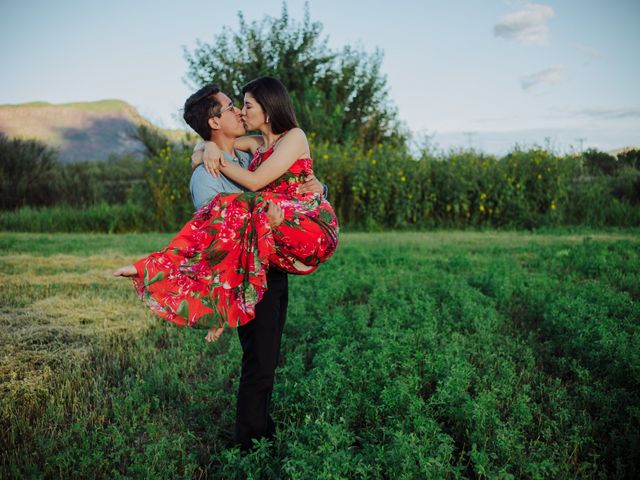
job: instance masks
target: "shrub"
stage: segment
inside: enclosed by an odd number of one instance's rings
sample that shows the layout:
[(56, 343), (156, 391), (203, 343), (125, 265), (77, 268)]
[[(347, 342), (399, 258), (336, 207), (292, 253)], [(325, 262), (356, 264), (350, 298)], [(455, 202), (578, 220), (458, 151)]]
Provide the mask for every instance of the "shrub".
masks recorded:
[(5, 135), (0, 133), (0, 209), (14, 209), (24, 205), (47, 205), (53, 197), (50, 179), (52, 173), (58, 165), (56, 152), (40, 142), (34, 140), (8, 139)]
[(594, 149), (589, 149), (582, 153), (584, 164), (588, 172), (593, 175), (611, 175), (618, 169), (619, 163), (613, 155)]
[(153, 224), (157, 230), (166, 230), (171, 231), (180, 228), (191, 216), (194, 209), (190, 195), (189, 186), (189, 180), (191, 173), (190, 160), (191, 150), (181, 146), (176, 146), (166, 142), (165, 146), (155, 154), (149, 156), (145, 161), (144, 178), (145, 182), (138, 191), (138, 201), (153, 214)]
[(617, 155), (617, 159), (621, 166), (625, 166), (630, 167), (634, 169), (640, 169), (640, 149), (631, 149)]
[[(426, 150), (415, 155), (402, 146), (389, 143), (377, 144), (370, 148), (362, 142), (331, 143), (309, 133), (309, 138), (316, 177), (329, 186), (329, 198), (343, 227), (373, 231), (387, 228), (482, 227), (530, 229), (556, 225), (623, 226), (640, 226), (640, 171), (627, 165), (617, 166), (614, 175), (584, 174), (583, 158), (571, 155), (559, 156), (539, 148), (524, 149), (516, 148), (501, 158), (470, 150), (453, 150), (436, 154)], [(66, 205), (83, 217), (82, 210), (103, 204), (116, 205), (132, 204), (142, 213), (141, 221), (127, 222), (125, 226), (141, 224), (145, 230), (176, 231), (192, 216), (193, 210), (189, 188), (191, 147), (184, 144), (173, 144), (156, 132), (147, 132), (147, 158), (141, 161), (131, 157), (112, 158), (107, 162), (84, 162), (67, 165), (49, 163), (45, 182), (23, 196), (31, 206)], [(4, 225), (17, 223), (21, 229), (29, 229), (23, 212), (15, 216), (5, 215)], [(55, 218), (50, 219), (50, 229), (66, 231), (68, 218), (64, 216), (54, 228)], [(3, 189), (8, 190), (14, 186), (3, 175)], [(71, 211), (52, 209), (50, 213)]]

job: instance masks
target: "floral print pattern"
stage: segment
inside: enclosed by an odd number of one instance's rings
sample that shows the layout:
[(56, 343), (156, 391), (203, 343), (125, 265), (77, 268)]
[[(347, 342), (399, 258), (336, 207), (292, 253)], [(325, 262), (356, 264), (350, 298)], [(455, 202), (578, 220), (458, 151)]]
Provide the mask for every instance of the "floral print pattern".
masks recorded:
[[(297, 159), (284, 174), (261, 191), (229, 194), (221, 193), (200, 209), (165, 248), (134, 263), (139, 276), (133, 279), (134, 286), (140, 297), (157, 315), (178, 325), (199, 328), (228, 325), (234, 327), (245, 324), (255, 317), (255, 307), (267, 289), (266, 274), (269, 268), (278, 268), (292, 274), (308, 274), (314, 271), (335, 252), (338, 244), (338, 221), (329, 202), (316, 193), (297, 194), (295, 189), (313, 172), (311, 158)], [(284, 214), (284, 222), (276, 229), (270, 228), (265, 209), (269, 200), (280, 205)], [(249, 171), (254, 171), (274, 152), (272, 148), (263, 153), (256, 152), (249, 166)]]

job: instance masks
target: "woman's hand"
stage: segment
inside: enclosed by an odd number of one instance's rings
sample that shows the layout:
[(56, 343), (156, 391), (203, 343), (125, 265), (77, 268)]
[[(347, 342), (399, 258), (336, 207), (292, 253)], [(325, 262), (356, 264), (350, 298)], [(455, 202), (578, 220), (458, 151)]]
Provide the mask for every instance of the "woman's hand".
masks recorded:
[(204, 167), (206, 171), (215, 177), (219, 176), (221, 172), (220, 171), (221, 166), (226, 166), (222, 150), (213, 142), (207, 141), (205, 144), (203, 159), (204, 161)]
[(191, 157), (191, 165), (193, 171), (196, 167), (202, 163), (203, 163), (203, 150), (194, 150), (194, 151)]

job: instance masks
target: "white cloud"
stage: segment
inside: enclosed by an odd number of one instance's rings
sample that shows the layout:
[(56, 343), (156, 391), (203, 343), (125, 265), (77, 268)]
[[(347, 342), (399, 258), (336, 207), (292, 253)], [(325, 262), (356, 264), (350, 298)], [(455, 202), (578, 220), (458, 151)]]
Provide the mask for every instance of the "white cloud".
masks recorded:
[(564, 67), (560, 65), (557, 65), (526, 76), (521, 79), (521, 86), (523, 90), (528, 90), (540, 84), (545, 84), (554, 85), (560, 83), (564, 78)]
[(587, 55), (586, 59), (583, 63), (585, 66), (590, 64), (592, 61), (605, 59), (605, 55), (599, 50), (595, 48), (585, 44), (577, 43), (572, 46), (579, 51)]
[(604, 56), (602, 52), (595, 48), (585, 44), (577, 43), (573, 45), (576, 49), (582, 52), (587, 54), (590, 58), (595, 59), (600, 59), (604, 58)]
[(504, 16), (499, 21), (494, 27), (493, 31), (495, 36), (513, 40), (526, 45), (545, 45), (548, 41), (549, 29), (546, 22), (555, 15), (553, 8), (547, 5), (535, 4), (527, 4), (524, 9)]
[(629, 107), (615, 108), (604, 108), (596, 107), (594, 108), (589, 108), (580, 110), (575, 112), (576, 114), (599, 119), (613, 120), (629, 118), (640, 118), (640, 108)]

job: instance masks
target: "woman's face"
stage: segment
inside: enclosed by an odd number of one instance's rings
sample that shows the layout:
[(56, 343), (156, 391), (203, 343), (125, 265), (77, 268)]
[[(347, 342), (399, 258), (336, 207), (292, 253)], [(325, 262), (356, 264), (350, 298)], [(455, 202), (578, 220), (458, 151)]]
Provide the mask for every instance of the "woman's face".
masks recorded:
[(244, 96), (244, 104), (242, 110), (242, 119), (247, 130), (260, 130), (260, 127), (263, 127), (266, 122), (266, 117), (265, 113), (260, 105), (256, 100), (251, 93), (247, 92)]

